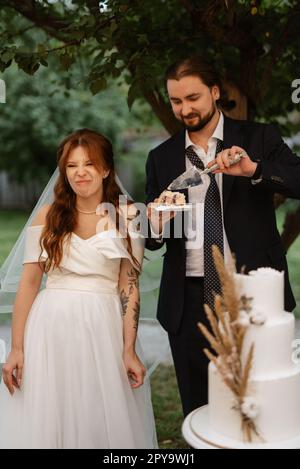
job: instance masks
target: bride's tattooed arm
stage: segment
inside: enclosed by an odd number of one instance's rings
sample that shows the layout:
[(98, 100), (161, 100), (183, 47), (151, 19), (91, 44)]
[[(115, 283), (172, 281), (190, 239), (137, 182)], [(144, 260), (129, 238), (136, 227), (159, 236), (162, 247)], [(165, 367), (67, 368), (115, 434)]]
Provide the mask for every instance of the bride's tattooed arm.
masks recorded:
[(133, 267), (131, 263), (128, 259), (122, 259), (121, 263), (119, 281), (119, 290), (121, 305), (122, 305), (123, 321), (124, 349), (134, 349), (139, 320), (140, 310), (139, 278), (139, 274)]
[(119, 284), (120, 300), (122, 308), (123, 318), (123, 360), (127, 373), (130, 385), (133, 389), (143, 385), (146, 369), (137, 354), (135, 348), (140, 311), (139, 277), (139, 273), (133, 267), (128, 259), (122, 259), (121, 263), (119, 279)]

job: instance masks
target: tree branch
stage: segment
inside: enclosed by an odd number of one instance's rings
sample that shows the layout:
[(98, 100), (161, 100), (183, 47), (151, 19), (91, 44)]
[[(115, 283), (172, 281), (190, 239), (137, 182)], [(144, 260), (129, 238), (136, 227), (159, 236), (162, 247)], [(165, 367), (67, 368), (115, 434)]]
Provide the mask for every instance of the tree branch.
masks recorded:
[(70, 29), (64, 34), (64, 29), (70, 28), (72, 25), (73, 24), (60, 17), (48, 8), (43, 7), (42, 5), (34, 0), (22, 0), (22, 2), (15, 0), (0, 0), (0, 7), (5, 7), (10, 8), (21, 14), (23, 16), (30, 21), (36, 26), (42, 29), (47, 32), (50, 36), (54, 37), (60, 40), (64, 40), (70, 32)]
[(75, 40), (68, 42), (62, 45), (51, 49), (47, 49), (46, 52), (49, 53), (57, 51), (71, 46), (77, 46), (81, 44), (81, 40)]

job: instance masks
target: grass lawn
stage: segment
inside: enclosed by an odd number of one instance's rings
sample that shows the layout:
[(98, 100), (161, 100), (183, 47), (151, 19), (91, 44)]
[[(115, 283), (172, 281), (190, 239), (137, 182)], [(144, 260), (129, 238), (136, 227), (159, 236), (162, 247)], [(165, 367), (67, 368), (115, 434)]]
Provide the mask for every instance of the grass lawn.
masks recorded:
[(174, 368), (169, 366), (164, 366), (160, 365), (153, 374), (152, 381), (152, 398), (156, 424), (159, 444), (159, 448), (172, 449), (179, 449), (188, 448), (188, 446), (181, 436), (181, 426), (183, 421), (183, 417)]

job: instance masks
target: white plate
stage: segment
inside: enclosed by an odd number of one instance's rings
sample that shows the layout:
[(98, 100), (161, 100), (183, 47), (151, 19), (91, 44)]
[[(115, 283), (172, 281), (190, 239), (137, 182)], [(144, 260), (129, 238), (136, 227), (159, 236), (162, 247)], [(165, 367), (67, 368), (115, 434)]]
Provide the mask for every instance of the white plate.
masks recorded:
[(162, 204), (155, 207), (155, 210), (163, 212), (164, 211), (186, 211), (191, 209), (192, 208), (192, 204), (177, 205), (169, 204)]

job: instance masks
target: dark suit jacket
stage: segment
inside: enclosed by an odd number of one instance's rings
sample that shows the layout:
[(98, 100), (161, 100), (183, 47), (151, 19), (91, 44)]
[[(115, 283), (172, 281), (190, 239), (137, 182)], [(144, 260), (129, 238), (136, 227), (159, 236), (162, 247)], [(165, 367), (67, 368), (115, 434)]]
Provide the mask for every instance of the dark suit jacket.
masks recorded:
[[(282, 139), (274, 125), (234, 120), (224, 117), (224, 149), (236, 145), (242, 147), (253, 160), (261, 160), (263, 181), (254, 186), (249, 178), (223, 175), (223, 204), (225, 229), (230, 249), (235, 254), (238, 270), (245, 266), (247, 271), (264, 266), (268, 266), (285, 271), (285, 309), (291, 312), (295, 306), (295, 302), (289, 281), (287, 264), (284, 250), (276, 224), (273, 196), (275, 192), (294, 198), (300, 198), (300, 158), (292, 152)], [(157, 314), (158, 320), (168, 332), (175, 333), (179, 328), (184, 306), (184, 290), (186, 267), (186, 259), (185, 238), (177, 239), (171, 236), (166, 242), (166, 252), (164, 259)], [(146, 203), (152, 202), (169, 184), (172, 180), (185, 171), (185, 132), (181, 131), (150, 152), (146, 165)], [(146, 247), (151, 250), (159, 249), (161, 245), (153, 238), (147, 238)], [(188, 191), (184, 189), (185, 196), (188, 202)]]

